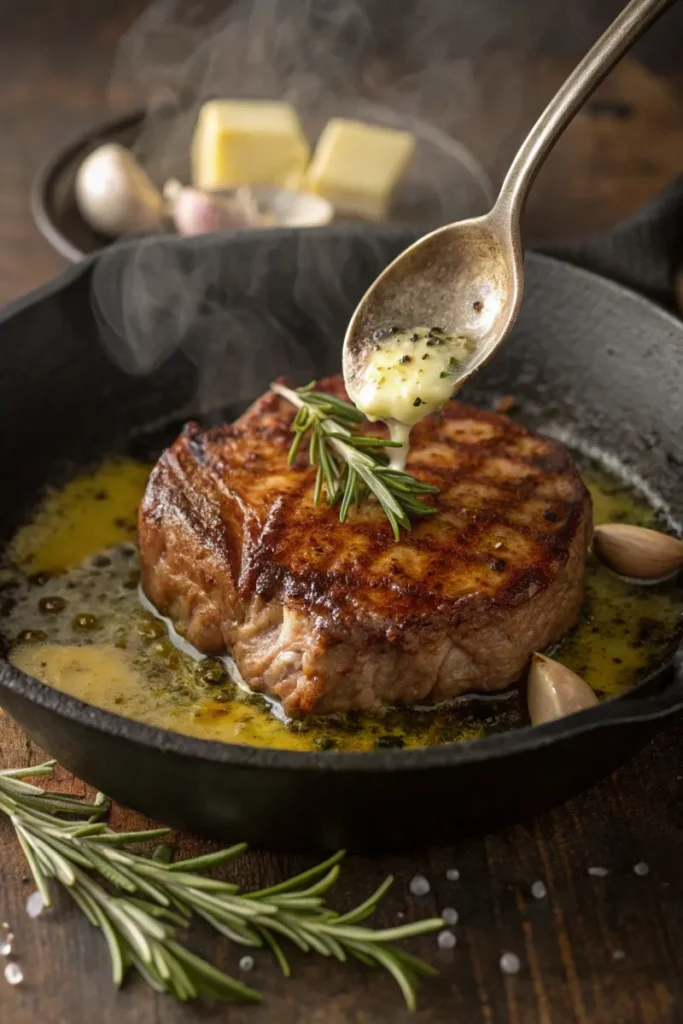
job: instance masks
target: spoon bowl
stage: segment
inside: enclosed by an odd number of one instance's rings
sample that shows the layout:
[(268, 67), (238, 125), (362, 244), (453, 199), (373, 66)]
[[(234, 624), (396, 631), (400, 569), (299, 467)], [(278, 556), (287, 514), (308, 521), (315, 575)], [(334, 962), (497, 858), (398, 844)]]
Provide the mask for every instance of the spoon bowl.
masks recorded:
[(463, 366), (458, 377), (459, 385), (491, 357), (515, 320), (523, 293), (523, 256), (518, 232), (514, 238), (508, 221), (496, 208), (489, 214), (442, 227), (421, 238), (402, 253), (385, 269), (366, 293), (350, 321), (343, 350), (344, 375), (350, 395), (356, 390), (373, 344), (373, 333), (394, 324), (409, 327), (418, 325), (437, 326), (449, 333), (465, 336), (475, 344), (472, 356)]

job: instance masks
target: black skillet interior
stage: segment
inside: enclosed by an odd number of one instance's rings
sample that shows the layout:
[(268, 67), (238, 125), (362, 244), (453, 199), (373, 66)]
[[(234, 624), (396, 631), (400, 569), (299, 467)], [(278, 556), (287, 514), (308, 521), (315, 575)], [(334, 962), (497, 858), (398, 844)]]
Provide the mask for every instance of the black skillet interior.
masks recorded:
[[(111, 248), (10, 308), (0, 321), (0, 465), (6, 490), (0, 513), (0, 539), (8, 537), (47, 484), (117, 449), (152, 426), (222, 406), (232, 413), (265, 388), (274, 375), (290, 372), (300, 383), (338, 369), (343, 325), (364, 288), (410, 237), (400, 230), (334, 227), (304, 233), (272, 232), (186, 240), (161, 239)], [(622, 698), (548, 726), (495, 736), (473, 744), (414, 751), (383, 750), (365, 754), (284, 752), (203, 742), (135, 723), (73, 700), (1, 664), (0, 702), (37, 742), (69, 768), (120, 801), (175, 825), (269, 846), (383, 848), (420, 845), (527, 816), (561, 800), (605, 774), (650, 737), (659, 723), (683, 705), (683, 674), (671, 671)], [(676, 319), (625, 289), (551, 258), (530, 254), (524, 310), (513, 336), (493, 363), (479, 375), (468, 397), (481, 401), (511, 391), (546, 425), (565, 427), (581, 442), (618, 456), (631, 473), (640, 474), (675, 511), (683, 508), (681, 406), (683, 387), (683, 327)]]

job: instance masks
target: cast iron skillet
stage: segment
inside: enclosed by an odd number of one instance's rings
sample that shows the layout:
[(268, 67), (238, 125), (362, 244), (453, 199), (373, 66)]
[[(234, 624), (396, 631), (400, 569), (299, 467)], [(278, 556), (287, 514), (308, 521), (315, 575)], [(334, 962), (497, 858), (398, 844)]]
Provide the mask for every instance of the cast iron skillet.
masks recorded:
[[(331, 227), (299, 235), (290, 232), (252, 233), (187, 240), (163, 239), (115, 247), (70, 269), (60, 278), (11, 306), (0, 319), (0, 464), (4, 495), (0, 510), (0, 540), (7, 538), (50, 481), (121, 447), (131, 435), (196, 411), (198, 391), (206, 406), (236, 408), (265, 388), (274, 375), (292, 370), (300, 382), (338, 369), (343, 328), (354, 304), (376, 273), (410, 240), (403, 230)], [(0, 668), (0, 702), (36, 742), (76, 774), (118, 800), (173, 825), (268, 846), (382, 848), (422, 845), (531, 815), (573, 794), (613, 769), (683, 705), (683, 672), (659, 672), (626, 696), (546, 726), (494, 736), (472, 744), (403, 751), (299, 753), (206, 742), (136, 723), (61, 694), (4, 664)], [(626, 289), (554, 259), (530, 253), (524, 310), (513, 336), (491, 366), (481, 373), (468, 397), (481, 401), (512, 391), (543, 425), (566, 427), (582, 442), (618, 456), (634, 474), (640, 474), (674, 510), (683, 511), (681, 400), (683, 392), (683, 327), (678, 320)], [(124, 327), (129, 338), (154, 337), (159, 364), (146, 375), (131, 376), (107, 357)], [(141, 363), (126, 355), (126, 366), (141, 373)]]

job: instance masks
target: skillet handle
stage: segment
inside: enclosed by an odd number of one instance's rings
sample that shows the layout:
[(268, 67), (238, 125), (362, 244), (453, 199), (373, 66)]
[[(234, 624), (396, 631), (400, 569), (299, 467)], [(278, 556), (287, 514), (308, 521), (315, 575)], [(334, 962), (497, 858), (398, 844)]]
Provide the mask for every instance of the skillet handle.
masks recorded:
[(608, 232), (576, 241), (557, 244), (543, 251), (620, 283), (666, 307), (680, 313), (683, 305), (683, 176), (679, 176), (661, 193), (628, 219), (618, 224)]

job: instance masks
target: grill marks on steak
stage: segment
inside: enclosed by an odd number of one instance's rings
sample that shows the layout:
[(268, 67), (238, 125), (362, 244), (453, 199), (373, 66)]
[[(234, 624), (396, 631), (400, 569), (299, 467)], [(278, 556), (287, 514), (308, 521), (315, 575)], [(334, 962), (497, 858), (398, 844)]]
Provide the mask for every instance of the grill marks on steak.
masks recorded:
[[(472, 690), (499, 691), (521, 674), (531, 652), (557, 640), (576, 620), (582, 596), (585, 553), (591, 528), (590, 499), (563, 446), (533, 434), (503, 416), (453, 402), (441, 413), (416, 425), (407, 470), (441, 488), (434, 500), (438, 515), (416, 522), (397, 544), (382, 510), (373, 502), (350, 512), (347, 524), (338, 524), (338, 509), (312, 505), (314, 473), (302, 455), (294, 468), (287, 465), (293, 407), (269, 391), (237, 423), (205, 431), (190, 423), (154, 468), (140, 512), (139, 524), (143, 587), (150, 600), (181, 627), (191, 643), (208, 654), (230, 649), (244, 677), (253, 688), (279, 696), (289, 713), (318, 712), (439, 700)], [(319, 386), (345, 398), (341, 378), (331, 378)]]

